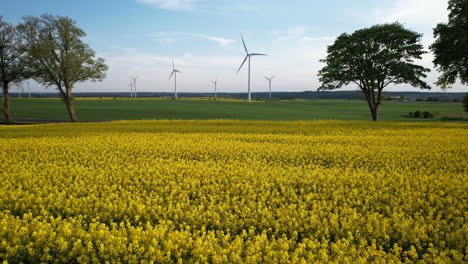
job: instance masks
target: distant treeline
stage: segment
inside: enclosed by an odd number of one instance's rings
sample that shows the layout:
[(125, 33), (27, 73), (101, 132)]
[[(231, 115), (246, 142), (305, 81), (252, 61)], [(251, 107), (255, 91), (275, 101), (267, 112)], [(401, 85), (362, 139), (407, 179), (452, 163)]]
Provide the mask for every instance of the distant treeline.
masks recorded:
[[(306, 91), (302, 92), (276, 92), (272, 93), (272, 99), (275, 100), (312, 99), (338, 99), (361, 100), (365, 100), (360, 91)], [(465, 93), (441, 92), (386, 92), (383, 100), (415, 101), (434, 101), (449, 102), (447, 101), (461, 102)], [(77, 98), (89, 98), (110, 97), (123, 98), (130, 97), (129, 93), (120, 92), (84, 93), (77, 92), (73, 94)], [(161, 93), (139, 92), (137, 96), (141, 98), (156, 97), (167, 97), (168, 99), (172, 97), (174, 93)], [(214, 97), (213, 93), (179, 93), (179, 98), (193, 98), (198, 97), (212, 98)], [(245, 93), (218, 93), (218, 97), (227, 98), (245, 99), (248, 95)], [(31, 98), (59, 98), (59, 93), (31, 93)], [(269, 97), (267, 92), (260, 92), (252, 94), (252, 100), (264, 100)], [(9, 95), (16, 98), (20, 97), (18, 93), (13, 92)], [(21, 93), (21, 97), (26, 98), (28, 97), (28, 93)]]

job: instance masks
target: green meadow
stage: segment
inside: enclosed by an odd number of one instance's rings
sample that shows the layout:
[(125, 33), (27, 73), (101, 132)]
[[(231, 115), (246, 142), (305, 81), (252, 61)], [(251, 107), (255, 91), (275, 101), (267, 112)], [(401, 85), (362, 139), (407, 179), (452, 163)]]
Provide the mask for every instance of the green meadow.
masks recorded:
[[(249, 103), (242, 101), (204, 100), (188, 99), (175, 101), (171, 100), (149, 99), (127, 99), (117, 98), (117, 100), (109, 99), (79, 99), (74, 102), (79, 121), (141, 120), (158, 119), (178, 119), (185, 120), (194, 119), (205, 120), (220, 119), (243, 120), (286, 121), (311, 120), (371, 120), (370, 113), (366, 101), (362, 100), (322, 100), (272, 101), (261, 101)], [(465, 116), (461, 103), (443, 102), (418, 102), (384, 101), (379, 110), (379, 121), (401, 121), (405, 122), (424, 121), (455, 121), (460, 120)], [(68, 116), (65, 105), (60, 99), (11, 99), (11, 107), (13, 116), (17, 119), (36, 119), (67, 120)], [(427, 119), (409, 117), (408, 113), (418, 111), (429, 111), (436, 117)]]

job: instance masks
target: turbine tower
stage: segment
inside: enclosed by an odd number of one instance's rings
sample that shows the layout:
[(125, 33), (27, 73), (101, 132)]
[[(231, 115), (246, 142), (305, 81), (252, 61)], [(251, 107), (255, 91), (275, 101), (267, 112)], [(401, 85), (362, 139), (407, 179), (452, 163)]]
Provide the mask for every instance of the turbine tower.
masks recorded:
[(17, 84), (18, 90), (18, 98), (22, 98), (21, 96), (21, 92), (25, 91), (24, 90), (23, 83), (21, 82)]
[(246, 61), (248, 60), (248, 101), (250, 104), (251, 100), (251, 96), (250, 79), (250, 73), (251, 57), (254, 56), (264, 56), (268, 54), (254, 53), (249, 53), (246, 46), (245, 42), (242, 35), (241, 36), (241, 37), (246, 54), (246, 56), (238, 70), (237, 73), (241, 70)]
[(217, 86), (218, 78), (216, 78), (216, 81), (211, 81), (214, 85), (215, 92), (214, 93), (214, 97), (216, 101), (217, 97)]
[(28, 91), (28, 96), (30, 100), (31, 98), (31, 92), (30, 83), (29, 82), (25, 82), (27, 83)]
[(133, 80), (131, 79), (129, 84), (130, 90), (130, 97), (133, 98)]
[(273, 75), (273, 76), (269, 78), (267, 77), (264, 78), (267, 79), (269, 82), (269, 99), (270, 99), (272, 98), (271, 93), (271, 85), (272, 79), (277, 75)]
[(134, 94), (134, 98), (138, 97), (137, 96), (137, 86), (136, 84), (137, 76), (133, 77), (131, 77), (133, 84)]
[(175, 69), (174, 59), (172, 58), (173, 71), (172, 72), (169, 78), (170, 80), (174, 74), (174, 98), (177, 99), (178, 99), (177, 94), (177, 73), (182, 73), (179, 70)]

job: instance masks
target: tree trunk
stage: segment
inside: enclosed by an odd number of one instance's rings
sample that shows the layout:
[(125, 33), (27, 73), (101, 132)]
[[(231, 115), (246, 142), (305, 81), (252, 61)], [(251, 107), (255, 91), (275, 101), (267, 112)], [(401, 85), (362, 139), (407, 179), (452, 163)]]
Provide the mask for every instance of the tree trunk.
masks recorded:
[(378, 120), (378, 108), (379, 104), (378, 103), (374, 103), (370, 101), (368, 101), (369, 108), (371, 112), (372, 120), (373, 122), (374, 120), (374, 122)]
[(372, 121), (377, 121), (378, 117), (378, 107), (380, 103), (380, 100), (379, 102), (375, 102), (375, 97), (372, 90), (368, 92), (364, 89), (361, 90), (364, 92), (369, 108), (371, 113)]
[(78, 121), (74, 110), (73, 102), (72, 97), (70, 92), (67, 92), (67, 93), (64, 99), (69, 115), (70, 119), (72, 122), (76, 122)]
[(4, 112), (5, 120), (7, 124), (11, 124), (14, 122), (11, 116), (10, 106), (9, 95), (8, 84), (4, 83), (3, 85), (4, 97)]
[(373, 107), (372, 109), (371, 107), (371, 111), (372, 119), (374, 122), (377, 121), (378, 117), (377, 119), (378, 116), (377, 107)]

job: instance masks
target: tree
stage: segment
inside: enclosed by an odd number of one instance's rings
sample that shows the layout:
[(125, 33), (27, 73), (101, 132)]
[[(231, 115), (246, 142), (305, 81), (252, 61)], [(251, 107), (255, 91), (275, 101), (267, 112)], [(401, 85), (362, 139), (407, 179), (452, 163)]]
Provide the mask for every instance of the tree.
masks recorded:
[(71, 121), (76, 122), (77, 118), (74, 110), (73, 103), (72, 89), (76, 83), (87, 81), (100, 81), (105, 78), (105, 74), (108, 68), (102, 58), (95, 58), (95, 53), (91, 48), (80, 39), (85, 37), (85, 32), (76, 26), (76, 22), (67, 17), (62, 17), (45, 14), (39, 17), (25, 17), (23, 23), (17, 27), (26, 45), (29, 61), (33, 74), (33, 78), (43, 85), (50, 86), (56, 86), (60, 93), (66, 105)]
[(415, 87), (430, 89), (429, 85), (419, 78), (426, 77), (425, 72), (430, 72), (427, 68), (414, 64), (414, 59), (420, 59), (422, 54), (424, 54), (423, 47), (419, 42), (422, 35), (406, 29), (400, 23), (394, 23), (374, 26), (356, 31), (350, 35), (344, 33), (337, 38), (333, 45), (329, 46), (327, 50), (328, 56), (320, 61), (327, 64), (319, 72), (318, 76), (322, 84), (318, 90), (333, 90), (352, 83), (356, 84), (364, 94), (371, 112), (373, 122), (377, 120), (377, 111), (382, 99), (382, 90), (391, 83), (396, 84), (407, 83)]
[(8, 23), (3, 21), (3, 17), (0, 16), (0, 79), (4, 96), (4, 115), (7, 124), (13, 123), (13, 119), (11, 115), (9, 96), (9, 92), (10, 84), (14, 83), (18, 83), (27, 77), (24, 61), (24, 49), (23, 49), (16, 30), (14, 26)]
[(435, 56), (433, 62), (438, 69), (442, 74), (438, 79), (436, 84), (442, 86), (443, 89), (447, 89), (456, 82), (457, 78), (464, 84), (468, 84), (468, 0), (449, 0), (448, 10), (450, 11), (447, 24), (443, 23), (438, 24), (434, 30), (434, 35), (435, 41), (430, 48), (433, 52)]

